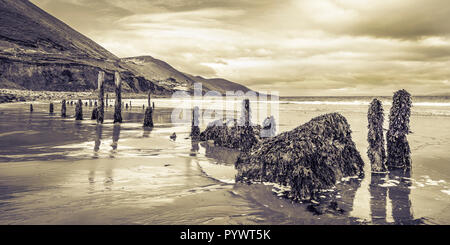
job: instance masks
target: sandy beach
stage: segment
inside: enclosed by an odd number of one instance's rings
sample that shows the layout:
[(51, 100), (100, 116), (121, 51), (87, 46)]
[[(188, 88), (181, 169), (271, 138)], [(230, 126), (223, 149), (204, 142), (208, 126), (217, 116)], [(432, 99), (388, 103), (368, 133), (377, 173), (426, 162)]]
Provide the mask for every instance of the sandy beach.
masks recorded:
[[(68, 105), (67, 109), (69, 117), (64, 119), (59, 116), (60, 102), (55, 101), (55, 115), (48, 115), (48, 102), (33, 102), (34, 112), (29, 112), (29, 102), (23, 102), (0, 105), (0, 224), (7, 224), (450, 224), (450, 172), (448, 151), (450, 144), (450, 102), (442, 98), (438, 101), (427, 98), (416, 99), (411, 119), (412, 134), (408, 137), (412, 152), (412, 169), (409, 175), (392, 172), (385, 175), (371, 175), (367, 152), (367, 107), (370, 98), (291, 98), (279, 101), (279, 132), (289, 131), (316, 116), (330, 112), (338, 112), (345, 116), (351, 126), (353, 139), (365, 163), (365, 178), (343, 178), (334, 189), (323, 193), (321, 202), (336, 202), (345, 211), (341, 214), (329, 213), (317, 215), (308, 208), (309, 203), (295, 203), (279, 194), (279, 186), (270, 183), (249, 185), (234, 183), (235, 170), (234, 164), (239, 152), (216, 146), (210, 142), (192, 142), (189, 137), (190, 123), (171, 124), (171, 114), (175, 105), (182, 105), (190, 108), (199, 101), (172, 101), (168, 99), (159, 98), (154, 100), (156, 106), (153, 118), (156, 127), (146, 131), (142, 126), (144, 114), (142, 107), (146, 100), (132, 99), (133, 108), (123, 111), (124, 123), (112, 124), (113, 107), (107, 108), (103, 126), (91, 120), (75, 121), (73, 117), (75, 106)], [(92, 107), (84, 107), (84, 117), (89, 120)], [(200, 123), (202, 131), (213, 118), (206, 118)], [(169, 136), (175, 132), (178, 137), (172, 141)], [(211, 106), (212, 102), (202, 103)], [(385, 110), (389, 109), (388, 101)]]

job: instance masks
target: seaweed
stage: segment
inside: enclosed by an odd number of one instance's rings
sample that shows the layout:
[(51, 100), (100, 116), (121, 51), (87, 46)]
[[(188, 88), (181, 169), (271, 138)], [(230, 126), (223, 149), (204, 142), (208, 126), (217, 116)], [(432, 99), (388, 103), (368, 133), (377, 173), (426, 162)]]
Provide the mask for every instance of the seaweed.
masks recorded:
[(386, 163), (386, 158), (385, 143), (383, 129), (384, 116), (384, 112), (381, 101), (377, 99), (373, 99), (369, 107), (367, 118), (368, 118), (368, 137), (367, 139), (369, 144), (367, 152), (369, 159), (370, 159), (372, 172), (384, 172), (387, 170)]
[(337, 113), (332, 113), (317, 117), (291, 131), (261, 141), (250, 150), (241, 154), (235, 164), (238, 173), (236, 177), (236, 182), (272, 182), (291, 187), (289, 195), (293, 200), (307, 200), (316, 199), (320, 190), (332, 188), (341, 177), (356, 176), (362, 176), (364, 163), (352, 139), (350, 126), (345, 117)]
[(387, 140), (387, 165), (389, 169), (406, 169), (411, 167), (410, 147), (407, 138), (410, 131), (410, 117), (412, 104), (411, 95), (405, 90), (398, 90), (394, 95), (389, 117), (389, 129), (386, 136)]

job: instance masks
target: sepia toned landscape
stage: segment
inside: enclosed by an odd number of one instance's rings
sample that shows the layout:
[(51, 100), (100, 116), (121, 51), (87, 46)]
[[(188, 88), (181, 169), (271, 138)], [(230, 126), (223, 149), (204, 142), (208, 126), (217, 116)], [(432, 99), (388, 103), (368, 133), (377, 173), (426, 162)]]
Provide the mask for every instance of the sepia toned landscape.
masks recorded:
[(450, 89), (448, 85), (450, 44), (449, 5), (444, 0), (371, 2), (345, 0), (307, 1), (148, 1), (0, 0), (0, 225), (377, 225), (450, 225)]

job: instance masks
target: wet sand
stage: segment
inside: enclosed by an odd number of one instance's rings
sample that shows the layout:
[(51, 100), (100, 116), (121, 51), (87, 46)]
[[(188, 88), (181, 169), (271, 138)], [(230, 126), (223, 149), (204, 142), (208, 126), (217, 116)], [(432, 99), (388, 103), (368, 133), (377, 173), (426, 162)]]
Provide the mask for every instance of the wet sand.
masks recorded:
[[(0, 224), (450, 224), (450, 170), (448, 150), (450, 146), (450, 116), (430, 114), (435, 108), (414, 107), (410, 125), (414, 133), (408, 137), (412, 150), (413, 168), (410, 173), (391, 172), (385, 175), (372, 175), (366, 153), (367, 145), (366, 138), (367, 132), (366, 105), (295, 104), (281, 103), (279, 117), (280, 123), (278, 131), (290, 130), (316, 116), (329, 112), (340, 112), (348, 119), (353, 131), (353, 138), (365, 162), (365, 177), (361, 179), (349, 178), (340, 182), (336, 189), (323, 193), (323, 203), (336, 202), (345, 211), (341, 214), (327, 213), (318, 216), (308, 210), (309, 203), (294, 203), (274, 192), (277, 187), (270, 184), (247, 185), (234, 183), (235, 170), (233, 164), (239, 152), (215, 146), (207, 142), (191, 142), (189, 137), (190, 123), (170, 124), (170, 117), (174, 103), (166, 99), (155, 99), (154, 129), (145, 131), (142, 126), (144, 112), (141, 107), (145, 100), (133, 100), (132, 110), (123, 110), (124, 123), (113, 125), (112, 120), (113, 107), (107, 108), (105, 124), (99, 125), (89, 119), (77, 123), (73, 118), (59, 118), (59, 104), (55, 102), (55, 115), (48, 115), (48, 103), (33, 103), (35, 112), (29, 113), (29, 103), (2, 104), (0, 110)], [(89, 118), (93, 107), (84, 107), (84, 117)], [(69, 115), (73, 116), (75, 105), (66, 107)], [(178, 138), (173, 142), (169, 137), (175, 131)], [(202, 128), (213, 118), (208, 118), (201, 124)], [(450, 111), (450, 108), (438, 107), (439, 111)]]

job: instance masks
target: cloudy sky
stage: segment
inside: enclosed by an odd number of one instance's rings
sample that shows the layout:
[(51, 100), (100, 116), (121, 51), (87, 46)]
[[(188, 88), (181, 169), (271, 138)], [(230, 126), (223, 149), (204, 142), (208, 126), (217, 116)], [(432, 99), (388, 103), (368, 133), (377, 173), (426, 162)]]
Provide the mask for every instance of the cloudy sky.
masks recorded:
[(149, 55), (167, 62), (181, 71), (207, 77), (222, 77), (243, 84), (260, 91), (279, 91), (281, 95), (391, 95), (394, 90), (404, 88), (415, 94), (450, 94), (450, 4), (447, 0), (248, 0), (31, 0), (37, 5), (103, 46), (119, 57)]

